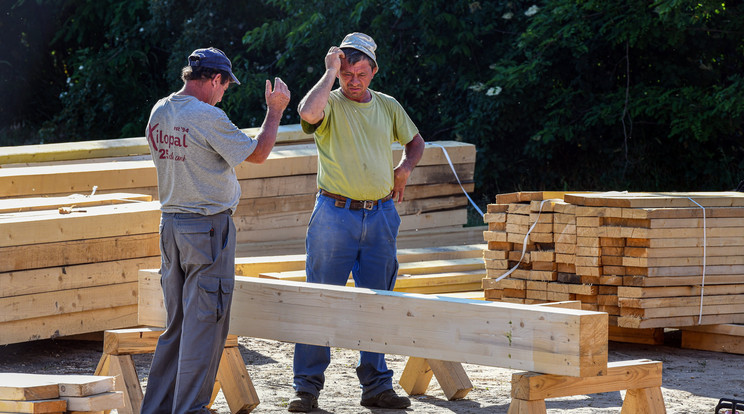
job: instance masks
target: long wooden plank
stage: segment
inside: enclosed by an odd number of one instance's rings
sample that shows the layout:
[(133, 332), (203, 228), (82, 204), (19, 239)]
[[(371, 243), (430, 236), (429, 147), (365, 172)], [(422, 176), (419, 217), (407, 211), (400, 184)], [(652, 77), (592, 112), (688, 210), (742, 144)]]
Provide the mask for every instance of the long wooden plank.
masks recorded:
[[(101, 193), (116, 190), (132, 191), (139, 188), (157, 187), (157, 178), (152, 160), (142, 161), (128, 161), (61, 165), (18, 168), (4, 168), (0, 170), (0, 193), (5, 197), (79, 193), (90, 194), (95, 185)], [(293, 147), (276, 147), (266, 162), (261, 165), (242, 163), (235, 170), (240, 180), (259, 178), (313, 174), (317, 173), (317, 152), (313, 144)], [(446, 148), (455, 164), (470, 163), (475, 163), (475, 149), (474, 145), (450, 141), (437, 142)], [(447, 162), (441, 149), (428, 144), (418, 166), (446, 165)], [(393, 145), (394, 156), (399, 158), (403, 147)]]
[(62, 207), (74, 207), (73, 211), (78, 212), (86, 207), (108, 204), (119, 204), (131, 202), (141, 202), (152, 201), (152, 197), (148, 195), (125, 193), (113, 193), (109, 194), (100, 194), (88, 195), (76, 194), (64, 197), (33, 197), (10, 199), (0, 199), (0, 213), (10, 213), (26, 211), (45, 210), (56, 210)]
[(733, 284), (729, 285), (717, 285), (707, 286), (703, 289), (700, 285), (694, 286), (675, 286), (653, 287), (644, 287), (618, 286), (617, 296), (620, 298), (651, 298), (674, 297), (688, 297), (690, 296), (699, 297), (702, 289), (704, 294), (712, 295), (735, 294), (744, 294), (744, 284)]
[(57, 384), (45, 382), (41, 383), (28, 374), (8, 373), (0, 373), (0, 400), (32, 400), (53, 399), (59, 397), (59, 388)]
[(702, 247), (684, 247), (672, 248), (656, 249), (640, 247), (625, 247), (622, 255), (626, 257), (661, 258), (683, 258), (693, 256), (701, 256), (705, 253), (705, 257), (734, 256), (744, 253), (744, 248), (740, 246), (727, 246), (725, 247), (707, 247), (703, 253)]
[(699, 306), (701, 299), (704, 304), (709, 306), (718, 305), (731, 305), (744, 303), (744, 295), (740, 294), (727, 294), (715, 295), (708, 292), (701, 297), (697, 296), (669, 297), (655, 298), (618, 298), (619, 306), (630, 308), (641, 308), (647, 310), (653, 308), (674, 308), (694, 306)]
[[(622, 238), (651, 239), (673, 239), (703, 237), (704, 230), (702, 226), (698, 228), (650, 228), (602, 226), (596, 229), (599, 237)], [(744, 239), (744, 227), (709, 227), (705, 229), (706, 237), (733, 238), (738, 237)], [(577, 228), (577, 236), (583, 236), (581, 228)], [(743, 219), (741, 224), (744, 224)]]
[(4, 219), (0, 218), (0, 226), (3, 230), (0, 234), (0, 247), (23, 245), (116, 236), (120, 235), (141, 234), (156, 232), (160, 219), (159, 202), (147, 202), (133, 204), (89, 207), (85, 213), (64, 215), (35, 215), (30, 217), (23, 213), (18, 213), (12, 217)]
[[(652, 277), (644, 276), (623, 276), (623, 286), (646, 287), (675, 286), (681, 286), (698, 285), (703, 282), (702, 271), (700, 274), (691, 276), (656, 276)], [(726, 285), (731, 284), (744, 283), (744, 274), (724, 274), (716, 275), (706, 274), (704, 281), (706, 286), (713, 285)]]
[(744, 249), (742, 249), (742, 255), (718, 256), (711, 256), (707, 255), (703, 256), (701, 251), (698, 255), (683, 257), (659, 258), (648, 258), (622, 257), (622, 265), (628, 267), (663, 267), (686, 266), (701, 266), (705, 263), (707, 266), (718, 265), (744, 265)]
[[(0, 399), (52, 399), (61, 396), (67, 397), (74, 396), (88, 396), (114, 390), (114, 377), (109, 376), (37, 374), (29, 373), (0, 373)], [(6, 390), (24, 390), (20, 397), (35, 395), (35, 398), (12, 398), (12, 394), (6, 394)], [(35, 393), (29, 394), (28, 391), (34, 389), (44, 389), (44, 393)]]
[[(118, 139), (31, 145), (4, 147), (0, 155), (0, 164), (10, 164), (44, 162), (67, 160), (83, 160), (95, 158), (107, 158), (150, 154), (149, 146), (146, 137), (119, 138)], [(312, 136), (304, 133), (298, 123), (291, 125), (280, 125), (277, 132), (277, 144), (283, 144), (311, 140)], [(246, 128), (241, 130), (250, 136), (254, 136), (259, 132), (259, 128)]]
[[(650, 277), (688, 276), (702, 276), (703, 273), (702, 264), (695, 266), (674, 266), (652, 267), (626, 267), (626, 275), (640, 275)], [(744, 274), (744, 265), (713, 265), (705, 267), (705, 275), (729, 275)]]
[[(606, 313), (480, 301), (332, 286), (241, 277), (236, 277), (230, 332), (238, 335), (419, 357), (519, 369), (574, 376), (601, 375), (607, 370), (607, 317)], [(140, 271), (140, 323), (163, 325), (164, 315), (157, 271)], [(390, 320), (397, 321), (392, 330)]]
[(631, 361), (608, 362), (607, 373), (602, 376), (578, 378), (574, 379), (559, 375), (548, 375), (533, 372), (517, 373), (513, 375), (511, 393), (512, 398), (518, 398), (524, 400), (542, 400), (550, 398), (632, 389), (658, 387), (662, 386), (662, 362), (647, 360), (629, 360)]
[(634, 316), (621, 316), (617, 318), (617, 325), (622, 327), (631, 328), (654, 328), (677, 327), (687, 327), (701, 325), (707, 325), (729, 323), (744, 323), (744, 313), (739, 313), (717, 314), (704, 314), (701, 319), (698, 314), (692, 315), (664, 317), (646, 319)]
[(565, 194), (564, 201), (574, 204), (589, 206), (644, 208), (678, 207), (685, 208), (696, 207), (695, 202), (705, 207), (744, 207), (744, 193), (734, 192), (680, 192), (678, 193), (614, 193), (592, 194)]
[[(103, 347), (103, 353), (111, 355), (126, 355), (152, 353), (155, 351), (158, 339), (163, 332), (163, 328), (130, 328), (128, 329), (119, 329), (107, 330), (104, 332)], [(226, 340), (225, 347), (237, 347), (239, 342), (236, 335), (228, 335)]]
[(149, 258), (133, 259), (68, 266), (47, 268), (0, 273), (0, 296), (5, 298), (13, 296), (29, 295), (47, 292), (54, 292), (98, 286), (112, 285), (137, 281), (137, 272), (141, 269), (160, 267), (160, 256), (154, 256)]
[(61, 399), (65, 400), (69, 411), (82, 412), (98, 412), (125, 407), (123, 391), (111, 391), (83, 397), (61, 397)]
[[(305, 254), (247, 257), (240, 257), (236, 259), (236, 275), (243, 276), (252, 276), (256, 277), (261, 273), (301, 270), (305, 269)], [(402, 249), (398, 249), (398, 262), (403, 263), (430, 260), (441, 260), (471, 258), (479, 258), (486, 248), (486, 244), (466, 244), (460, 245)]]
[(111, 285), (80, 288), (25, 295), (5, 297), (0, 298), (0, 322), (7, 322), (44, 317), (69, 313), (73, 313), (99, 309), (112, 308), (136, 304), (137, 300), (137, 282), (133, 281)]
[[(681, 329), (682, 334), (681, 339), (681, 346), (682, 348), (739, 354), (744, 354), (744, 342), (741, 334), (727, 334), (723, 333), (699, 331), (694, 329), (696, 327), (690, 327)], [(737, 325), (727, 324), (724, 326), (735, 326)], [(714, 326), (722, 326), (720, 325), (711, 325)]]
[[(427, 275), (434, 273), (447, 273), (477, 271), (481, 279), (486, 275), (483, 271), (484, 267), (482, 259), (476, 258), (466, 258), (464, 259), (434, 260), (400, 263), (398, 271), (398, 276)], [(297, 281), (304, 281), (306, 277), (304, 268), (298, 270), (276, 273), (260, 273), (259, 277)]]
[(59, 399), (51, 399), (49, 400), (14, 401), (12, 400), (0, 400), (0, 412), (9, 413), (62, 413), (66, 411), (67, 405), (66, 401)]
[[(283, 224), (281, 233), (277, 231), (277, 226), (270, 226), (259, 228), (249, 225), (249, 223), (256, 223), (242, 218), (236, 218), (235, 222), (238, 232), (237, 237), (238, 243), (259, 242), (296, 239), (304, 240), (310, 215), (310, 212), (289, 217), (281, 217), (276, 219)], [(467, 220), (467, 208), (406, 215), (401, 217), (400, 232), (413, 231), (418, 231), (440, 227), (463, 226)]]
[(0, 323), (0, 345), (38, 340), (78, 334), (102, 331), (108, 329), (131, 327), (137, 325), (137, 304), (113, 308), (100, 309), (82, 312), (69, 313), (31, 319), (25, 319), (9, 322)]
[[(0, 272), (56, 267), (100, 262), (160, 256), (158, 232), (150, 233), (102, 238), (91, 238), (79, 240), (32, 244), (17, 246), (0, 247)], [(0, 281), (0, 285), (4, 286), (4, 281)], [(5, 275), (0, 275), (1, 280)]]

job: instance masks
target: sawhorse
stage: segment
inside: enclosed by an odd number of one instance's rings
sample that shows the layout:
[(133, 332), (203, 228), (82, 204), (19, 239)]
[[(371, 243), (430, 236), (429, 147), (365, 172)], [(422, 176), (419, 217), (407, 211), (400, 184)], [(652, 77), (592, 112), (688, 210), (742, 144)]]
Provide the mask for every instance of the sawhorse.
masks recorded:
[(587, 377), (571, 377), (559, 375), (530, 372), (514, 373), (512, 377), (512, 385), (511, 392), (512, 400), (507, 414), (546, 414), (546, 408), (545, 399), (568, 396), (627, 390), (625, 396), (622, 407), (621, 414), (662, 414), (666, 412), (660, 387), (662, 383), (662, 362), (643, 359), (629, 361), (609, 362), (606, 375)]
[[(124, 392), (125, 407), (117, 410), (121, 414), (139, 414), (143, 395), (134, 363), (132, 358), (133, 354), (153, 353), (159, 336), (164, 330), (160, 328), (136, 328), (128, 329), (106, 330), (104, 334), (103, 354), (95, 371), (95, 375), (117, 376), (115, 383), (115, 389)], [(210, 405), (214, 400), (221, 388), (230, 409), (231, 413), (249, 413), (259, 404), (259, 400), (238, 348), (237, 335), (228, 335), (224, 350), (222, 354)]]

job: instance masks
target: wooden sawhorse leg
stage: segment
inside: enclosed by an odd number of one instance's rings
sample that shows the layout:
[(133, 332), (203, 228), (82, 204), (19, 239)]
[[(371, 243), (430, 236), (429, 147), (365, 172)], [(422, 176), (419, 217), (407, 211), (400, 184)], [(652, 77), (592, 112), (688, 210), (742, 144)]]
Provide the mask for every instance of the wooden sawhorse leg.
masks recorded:
[(452, 400), (461, 399), (465, 397), (473, 387), (461, 363), (457, 362), (444, 361), (414, 357), (409, 357), (399, 382), (402, 388), (410, 395), (416, 395), (425, 394), (433, 375), (436, 377), (447, 399)]
[(666, 412), (660, 387), (662, 383), (662, 363), (658, 361), (644, 360), (609, 362), (606, 375), (591, 377), (571, 377), (559, 375), (530, 372), (515, 373), (512, 377), (512, 387), (511, 391), (512, 401), (507, 414), (546, 414), (545, 399), (568, 396), (627, 390), (622, 408), (621, 414), (662, 414)]
[[(104, 334), (104, 351), (96, 369), (95, 375), (116, 376), (115, 389), (124, 393), (125, 407), (118, 409), (119, 414), (139, 414), (143, 397), (142, 391), (132, 357), (133, 354), (150, 353), (154, 352), (157, 340), (163, 329), (153, 328), (137, 328), (131, 329), (107, 330)], [(251, 412), (260, 402), (238, 348), (237, 335), (229, 335), (221, 358), (214, 390), (212, 396), (211, 404), (221, 388), (232, 414), (243, 414)]]

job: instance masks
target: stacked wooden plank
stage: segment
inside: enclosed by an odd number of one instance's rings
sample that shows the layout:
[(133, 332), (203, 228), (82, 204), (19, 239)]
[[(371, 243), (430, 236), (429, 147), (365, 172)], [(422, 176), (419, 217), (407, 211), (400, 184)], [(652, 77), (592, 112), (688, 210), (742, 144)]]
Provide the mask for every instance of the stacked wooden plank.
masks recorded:
[[(156, 267), (160, 264), (157, 227), (159, 220), (159, 203), (150, 201), (150, 196), (127, 194), (112, 194), (89, 197), (49, 198), (44, 199), (0, 200), (0, 275), (0, 344), (4, 344), (98, 331), (114, 327), (127, 327), (136, 324), (137, 287), (136, 282), (138, 269)], [(38, 205), (53, 209), (38, 210)]]
[[(556, 301), (557, 285), (568, 294), (567, 298), (581, 300), (583, 308), (608, 312), (612, 325), (627, 328), (656, 328), (744, 322), (744, 245), (744, 194), (735, 192), (713, 193), (609, 193), (565, 194), (561, 200), (541, 202), (556, 193), (537, 193), (519, 194), (522, 199), (532, 197), (529, 203), (531, 213), (539, 210), (552, 212), (553, 220), (556, 279), (546, 281), (546, 295)], [(500, 282), (493, 282), (496, 272), (483, 281), (486, 297), (528, 303), (540, 300), (536, 294), (528, 295), (530, 288), (543, 288), (529, 280), (542, 279), (534, 270), (535, 256), (548, 257), (550, 246), (537, 244), (529, 251), (533, 243), (530, 235), (527, 245), (530, 258), (526, 269), (518, 269)], [(507, 217), (486, 215), (486, 221), (497, 219), (495, 226), (500, 227), (505, 220), (508, 226), (510, 215), (518, 210), (515, 204), (527, 205), (527, 201), (518, 200), (511, 203), (497, 203), (488, 207), (490, 211), (505, 210)], [(490, 258), (501, 253), (497, 250), (484, 252), (487, 268)], [(516, 249), (509, 245), (492, 245), (488, 248), (508, 247), (510, 257)], [(510, 236), (506, 227), (506, 234), (498, 236), (507, 241)], [(495, 236), (489, 232), (483, 235), (487, 240)], [(523, 232), (519, 229), (518, 236), (524, 238)]]
[[(421, 293), (450, 293), (479, 291), (482, 280), (486, 274), (481, 256), (486, 244), (472, 244), (470, 245), (460, 245), (420, 248), (398, 249), (398, 259), (400, 263), (398, 276), (394, 290), (402, 292)], [(306, 277), (305, 270), (305, 254), (287, 255), (241, 258), (236, 262), (236, 275), (298, 281), (304, 281)], [(350, 279), (346, 286), (354, 286), (353, 279)], [(471, 293), (469, 297), (482, 297)]]
[(124, 407), (123, 392), (114, 390), (114, 377), (108, 376), (76, 375), (52, 375), (9, 373), (0, 373), (0, 410), (4, 413), (96, 413)]
[(709, 325), (681, 328), (681, 346), (685, 348), (737, 354), (744, 354), (744, 324), (718, 324), (714, 325)]
[[(63, 143), (28, 145), (9, 147), (5, 147), (0, 154), (0, 168), (27, 166), (42, 163), (60, 163), (96, 160), (129, 159), (141, 159), (150, 155), (150, 149), (146, 137), (121, 138), (120, 139), (85, 141)], [(312, 136), (304, 133), (299, 124), (279, 126), (277, 136), (276, 145), (285, 145), (312, 142)], [(254, 136), (259, 132), (259, 128), (247, 128), (241, 130), (250, 136)]]
[[(234, 215), (239, 243), (263, 243), (303, 239), (316, 194), (317, 151), (313, 143), (276, 147), (263, 165), (244, 163), (235, 168), (242, 190), (242, 199)], [(157, 178), (152, 160), (141, 160), (51, 165), (0, 169), (0, 194), (7, 198), (50, 196), (65, 196), (72, 193), (93, 193), (130, 192), (149, 195), (157, 200)], [(402, 217), (401, 232), (414, 232), (426, 229), (460, 228), (467, 220), (467, 201), (441, 148), (428, 144), (420, 163), (410, 176), (405, 195), (406, 201), (396, 206)], [(446, 150), (466, 191), (472, 191), (475, 160), (475, 147), (469, 144), (448, 141), (440, 143)], [(393, 145), (396, 159), (402, 155), (402, 146)]]
[[(111, 161), (48, 163), (24, 167), (0, 168), (0, 313), (0, 344), (136, 326), (136, 271), (142, 267), (155, 268), (159, 266), (158, 226), (160, 213), (157, 201), (121, 204), (120, 199), (137, 197), (138, 201), (157, 199), (157, 179), (152, 159), (122, 160)], [(316, 194), (317, 151), (313, 143), (277, 146), (263, 165), (244, 163), (236, 168), (243, 195), (234, 217), (237, 229), (239, 255), (269, 255), (281, 253), (304, 253), (304, 237)], [(402, 219), (398, 246), (406, 247), (472, 243), (480, 240), (480, 229), (463, 229), (467, 219), (467, 201), (441, 147), (427, 144), (421, 161), (409, 179), (404, 203), (395, 203)], [(445, 149), (465, 189), (472, 192), (475, 157), (475, 146), (457, 142), (438, 142)], [(402, 153), (402, 146), (393, 145), (396, 160)], [(71, 201), (68, 194), (84, 194)]]
[[(508, 302), (529, 304), (570, 300), (576, 299), (560, 291), (547, 288), (550, 282), (557, 280), (559, 274), (556, 256), (554, 230), (555, 220), (554, 201), (544, 202), (546, 194), (539, 192), (524, 192), (497, 195), (496, 204), (489, 204), (484, 219), (490, 228), (484, 232), (484, 238), (488, 243), (488, 250), (483, 253), (487, 271), (487, 278), (482, 281), (486, 298)], [(507, 273), (508, 277), (497, 280)]]

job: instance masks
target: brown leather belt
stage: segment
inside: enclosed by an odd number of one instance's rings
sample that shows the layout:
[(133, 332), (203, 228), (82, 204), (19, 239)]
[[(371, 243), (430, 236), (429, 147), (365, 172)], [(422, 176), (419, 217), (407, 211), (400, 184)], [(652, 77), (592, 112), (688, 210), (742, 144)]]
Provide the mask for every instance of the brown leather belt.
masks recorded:
[(336, 200), (335, 205), (336, 207), (345, 208), (347, 199), (349, 202), (349, 209), (354, 210), (366, 209), (367, 210), (372, 210), (378, 203), (382, 203), (392, 199), (392, 192), (386, 196), (378, 200), (356, 200), (326, 191), (327, 190), (320, 189), (320, 194)]

